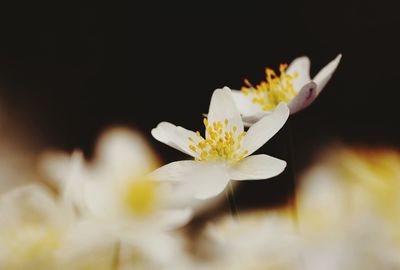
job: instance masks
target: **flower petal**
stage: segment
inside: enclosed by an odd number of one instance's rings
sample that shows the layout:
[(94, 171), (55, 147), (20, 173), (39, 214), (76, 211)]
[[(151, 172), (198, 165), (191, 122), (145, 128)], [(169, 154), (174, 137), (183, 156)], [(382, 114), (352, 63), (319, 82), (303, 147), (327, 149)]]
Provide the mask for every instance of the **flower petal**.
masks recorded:
[(174, 181), (181, 182), (181, 185), (191, 193), (193, 193), (193, 196), (198, 199), (206, 199), (215, 196), (223, 191), (230, 179), (226, 168), (225, 168), (223, 163), (216, 162), (194, 161), (186, 160), (188, 161), (181, 161), (173, 162), (163, 166), (152, 173), (154, 179), (162, 181)]
[(248, 150), (247, 156), (254, 152), (263, 145), (281, 129), (285, 123), (288, 118), (289, 114), (289, 109), (285, 103), (280, 103), (271, 114), (265, 116), (260, 120), (250, 127), (246, 135), (243, 140), (242, 149)]
[(303, 86), (296, 96), (292, 99), (288, 105), (290, 110), (290, 113), (293, 114), (307, 107), (315, 100), (318, 95), (317, 88), (317, 84), (311, 81)]
[(342, 57), (341, 53), (338, 56), (324, 67), (319, 72), (313, 79), (313, 80), (317, 85), (317, 93), (319, 94), (328, 82), (332, 76), (336, 69)]
[(256, 115), (263, 112), (262, 108), (252, 102), (250, 97), (245, 95), (242, 91), (234, 90), (232, 90), (232, 95), (236, 105), (240, 113), (244, 117)]
[(194, 132), (179, 126), (176, 126), (168, 122), (162, 122), (158, 124), (156, 128), (152, 129), (151, 133), (154, 138), (159, 141), (168, 145), (193, 157), (199, 156), (189, 148), (190, 142), (188, 138), (191, 137), (197, 143), (199, 139)]
[(212, 96), (209, 109), (208, 117), (208, 121), (210, 124), (214, 122), (220, 121), (222, 124), (227, 118), (228, 122), (227, 130), (231, 130), (235, 125), (239, 134), (243, 131), (243, 123), (238, 109), (236, 105), (231, 91), (228, 87), (223, 87), (225, 88), (215, 90)]
[(245, 127), (249, 127), (251, 126), (265, 116), (271, 114), (270, 110), (269, 112), (261, 112), (257, 114), (250, 116), (242, 116), (242, 120)]
[(143, 173), (143, 171), (147, 172), (158, 167), (157, 159), (155, 155), (152, 151), (144, 137), (139, 133), (129, 129), (121, 127), (117, 127), (108, 130), (101, 135), (97, 143), (95, 154), (95, 165), (101, 170), (105, 172), (126, 174), (128, 173), (132, 175)]
[(294, 73), (297, 73), (297, 78), (293, 80), (293, 85), (296, 91), (299, 92), (305, 84), (306, 84), (311, 80), (310, 75), (310, 60), (307, 56), (303, 56), (297, 58), (293, 60), (285, 72), (291, 75), (294, 75)]
[(187, 207), (188, 208), (178, 209), (173, 209), (162, 211), (157, 215), (156, 223), (161, 227), (159, 228), (168, 229), (174, 229), (178, 227), (180, 227), (188, 223), (192, 217), (193, 216), (193, 212), (191, 208)]
[(286, 162), (285, 161), (266, 155), (262, 154), (248, 157), (242, 160), (236, 165), (231, 168), (229, 173), (232, 180), (254, 180), (265, 179), (273, 177), (279, 174), (283, 171), (286, 166)]
[(67, 219), (63, 220), (63, 214), (60, 210), (64, 209), (56, 202), (55, 198), (47, 188), (37, 183), (33, 183), (14, 188), (4, 193), (0, 197), (0, 227), (11, 226), (15, 226), (12, 224), (17, 224), (21, 222), (27, 222), (41, 220), (39, 221), (45, 223), (55, 224), (67, 221)]

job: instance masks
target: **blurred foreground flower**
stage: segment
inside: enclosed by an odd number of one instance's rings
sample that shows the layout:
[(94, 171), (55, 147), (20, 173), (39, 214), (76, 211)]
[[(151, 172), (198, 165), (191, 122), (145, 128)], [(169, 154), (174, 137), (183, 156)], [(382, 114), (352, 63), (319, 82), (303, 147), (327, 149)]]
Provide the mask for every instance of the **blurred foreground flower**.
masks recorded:
[(197, 269), (235, 269), (239, 270), (244, 269), (259, 270), (264, 269), (285, 270), (298, 269), (299, 263), (298, 244), (298, 235), (289, 214), (284, 211), (272, 210), (274, 211), (263, 211), (249, 212), (241, 215), (240, 222), (234, 220), (229, 216), (223, 218), (216, 222), (210, 222), (199, 240), (198, 251), (200, 258)]
[(295, 113), (309, 106), (317, 97), (328, 82), (335, 71), (341, 59), (341, 53), (336, 58), (327, 65), (311, 80), (310, 75), (310, 62), (309, 58), (305, 56), (297, 58), (287, 67), (287, 65), (280, 65), (280, 75), (277, 75), (272, 69), (266, 68), (266, 80), (255, 86), (245, 79), (246, 86), (242, 88), (242, 91), (233, 90), (233, 96), (236, 103), (246, 125), (251, 125), (276, 108), (281, 101), (287, 103), (291, 114)]
[(61, 245), (64, 235), (64, 231), (68, 228), (69, 218), (64, 216), (64, 212), (48, 192), (42, 189), (38, 186), (25, 186), (5, 193), (1, 196), (0, 203), (0, 269), (50, 269), (56, 265), (56, 252)]
[[(11, 190), (1, 195), (0, 200), (0, 269), (14, 270), (35, 269), (57, 269), (68, 270), (70, 265), (75, 269), (109, 269), (112, 265), (112, 254), (101, 238), (90, 238), (90, 232), (96, 229), (78, 225), (73, 214), (65, 204), (58, 200), (45, 188), (39, 185), (31, 184)], [(91, 254), (92, 257), (81, 256)], [(94, 255), (97, 260), (92, 260)]]
[(399, 225), (399, 217), (400, 157), (399, 153), (394, 151), (337, 148), (333, 150), (324, 156), (321, 161), (304, 175), (297, 198), (299, 231), (302, 237), (302, 243), (305, 269), (398, 269), (400, 265), (400, 245), (398, 229)]
[(205, 139), (199, 134), (166, 122), (161, 123), (151, 131), (154, 138), (193, 157), (195, 161), (179, 161), (168, 164), (157, 170), (154, 175), (157, 179), (181, 182), (187, 185), (188, 189), (192, 189), (196, 198), (203, 199), (215, 196), (224, 190), (230, 180), (266, 179), (280, 174), (286, 166), (286, 162), (264, 154), (249, 156), (268, 141), (285, 123), (289, 114), (289, 110), (285, 104), (280, 104), (272, 114), (262, 119), (251, 127), (246, 134), (244, 130), (242, 119), (234, 103), (230, 88), (216, 89), (212, 96), (208, 116), (204, 120), (205, 130)]
[[(83, 161), (81, 155), (75, 155), (71, 166), (71, 162), (61, 156), (46, 156), (44, 165), (49, 173), (58, 179), (59, 187), (78, 212), (81, 219), (85, 220), (100, 232), (99, 237), (106, 235), (112, 238), (121, 255), (126, 254), (126, 259), (121, 258), (125, 265), (139, 269), (155, 269), (173, 261), (175, 257), (180, 255), (180, 237), (166, 231), (183, 225), (189, 221), (192, 214), (186, 194), (180, 194), (175, 186), (168, 182), (158, 182), (148, 174), (159, 165), (157, 160), (141, 136), (134, 132), (124, 129), (112, 129), (101, 136), (96, 148), (94, 161), (89, 163)], [(66, 173), (68, 170), (73, 173)]]

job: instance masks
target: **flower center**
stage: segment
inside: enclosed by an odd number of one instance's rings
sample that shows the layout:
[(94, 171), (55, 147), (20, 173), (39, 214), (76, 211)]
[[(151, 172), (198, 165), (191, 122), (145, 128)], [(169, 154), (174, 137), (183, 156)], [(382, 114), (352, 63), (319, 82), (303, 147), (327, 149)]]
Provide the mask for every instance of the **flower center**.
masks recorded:
[(203, 122), (207, 133), (206, 139), (203, 138), (198, 131), (196, 133), (197, 139), (190, 137), (188, 139), (190, 143), (189, 148), (194, 152), (198, 154), (196, 160), (205, 161), (226, 160), (237, 161), (243, 159), (248, 152), (248, 150), (242, 150), (241, 143), (246, 134), (244, 131), (239, 134), (236, 125), (229, 129), (228, 126), (229, 123), (227, 119), (223, 123), (219, 121), (209, 124), (207, 118), (204, 118)]
[(145, 179), (140, 179), (132, 181), (132, 182), (127, 189), (125, 199), (125, 203), (130, 212), (138, 216), (144, 216), (152, 213), (156, 206), (157, 202), (158, 184), (150, 179), (144, 178)]
[(242, 92), (247, 96), (251, 98), (252, 102), (260, 106), (265, 111), (269, 111), (273, 109), (281, 102), (288, 103), (296, 94), (292, 81), (297, 78), (298, 74), (297, 73), (290, 75), (285, 72), (288, 65), (286, 64), (281, 64), (279, 68), (280, 73), (279, 77), (272, 69), (266, 68), (266, 80), (255, 86), (253, 86), (246, 78), (244, 82), (246, 86), (242, 86)]

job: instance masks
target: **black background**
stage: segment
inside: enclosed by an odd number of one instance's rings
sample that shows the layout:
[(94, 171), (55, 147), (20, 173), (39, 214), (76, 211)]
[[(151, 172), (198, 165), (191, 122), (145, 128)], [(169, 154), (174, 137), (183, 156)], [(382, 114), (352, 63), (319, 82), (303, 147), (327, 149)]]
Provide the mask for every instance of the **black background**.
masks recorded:
[(261, 6), (246, 4), (231, 4), (220, 7), (197, 4), (149, 4), (145, 6), (100, 5), (74, 6), (35, 5), (2, 8), (0, 12), (0, 98), (8, 103), (28, 131), (42, 139), (42, 147), (57, 147), (70, 151), (75, 148), (81, 148), (90, 155), (98, 135), (105, 127), (115, 124), (122, 124), (137, 128), (146, 135), (166, 163), (186, 156), (150, 138), (150, 130), (164, 120), (195, 130), (202, 129), (202, 113), (207, 111), (213, 89), (225, 86), (240, 89), (244, 78), (257, 82), (264, 78), (264, 69), (267, 65), (276, 69), (280, 63), (288, 63), (297, 56), (308, 55), (312, 62), (312, 76), (339, 53), (343, 54), (342, 61), (333, 78), (316, 102), (308, 109), (291, 117), (290, 122), (261, 151), (289, 161), (286, 173), (270, 181), (246, 183), (239, 196), (239, 206), (285, 201), (291, 189), (293, 174), (297, 175), (309, 165), (317, 151), (335, 142), (352, 144), (398, 146), (400, 132), (398, 116), (399, 80), (399, 14), (394, 1), (333, 1), (310, 0), (293, 2), (266, 2)]

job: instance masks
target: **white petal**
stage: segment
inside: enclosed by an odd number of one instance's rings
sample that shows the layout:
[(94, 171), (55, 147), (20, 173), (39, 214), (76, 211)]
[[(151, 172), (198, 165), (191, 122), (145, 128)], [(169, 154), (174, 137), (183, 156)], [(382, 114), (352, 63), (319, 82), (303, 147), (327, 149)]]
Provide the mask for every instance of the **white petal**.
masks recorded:
[(96, 158), (95, 162), (97, 167), (102, 170), (107, 171), (110, 173), (120, 173), (133, 175), (149, 171), (157, 167), (157, 159), (151, 149), (142, 135), (137, 132), (124, 128), (120, 127), (110, 129), (102, 133), (102, 134), (98, 141), (95, 154)]
[(230, 178), (233, 180), (252, 180), (265, 179), (273, 177), (279, 174), (283, 171), (286, 166), (286, 162), (282, 160), (266, 155), (256, 155), (245, 158), (236, 165), (231, 167), (230, 174)]
[(250, 97), (245, 95), (242, 91), (234, 90), (232, 90), (232, 95), (236, 105), (242, 117), (257, 115), (258, 114), (263, 113), (262, 107), (252, 102)]
[(311, 81), (303, 86), (302, 88), (294, 98), (290, 101), (289, 105), (290, 113), (293, 114), (307, 107), (315, 100), (318, 95), (317, 89), (317, 85), (313, 82)]
[(223, 191), (230, 179), (226, 168), (223, 163), (216, 162), (196, 161), (179, 161), (168, 164), (154, 171), (152, 175), (156, 180), (165, 181), (174, 181), (181, 182), (183, 188), (188, 190), (188, 192), (193, 193), (193, 196), (198, 199), (206, 199), (215, 196)]
[(332, 76), (336, 69), (342, 57), (342, 55), (340, 54), (322, 69), (320, 71), (313, 79), (313, 80), (317, 85), (317, 93), (319, 94), (328, 82)]
[(239, 134), (243, 131), (243, 123), (238, 109), (233, 98), (231, 90), (227, 86), (222, 89), (216, 89), (213, 93), (210, 104), (208, 116), (208, 121), (210, 124), (214, 122), (220, 121), (222, 124), (227, 118), (228, 122), (227, 130), (231, 130), (235, 125)]
[(63, 214), (60, 207), (53, 196), (47, 188), (38, 184), (27, 184), (29, 185), (20, 186), (2, 194), (0, 198), (0, 227), (8, 225), (13, 223), (35, 221), (39, 220), (42, 222), (47, 222), (54, 223), (60, 222)]
[(297, 58), (293, 60), (285, 72), (293, 76), (295, 72), (299, 76), (294, 80), (293, 81), (293, 85), (295, 89), (297, 92), (307, 83), (311, 80), (310, 75), (310, 60), (307, 56), (303, 56)]
[(198, 138), (194, 132), (186, 129), (182, 127), (173, 125), (173, 124), (166, 122), (160, 122), (156, 128), (152, 129), (151, 133), (153, 137), (159, 141), (168, 145), (193, 157), (197, 157), (197, 154), (195, 153), (189, 148), (190, 142), (188, 138), (190, 137), (194, 139), (197, 144)]
[(41, 172), (50, 177), (48, 177), (52, 184), (54, 184), (56, 188), (61, 188), (65, 183), (67, 176), (70, 171), (71, 155), (63, 152), (57, 152), (47, 152), (41, 155), (39, 164)]
[[(163, 265), (171, 265), (178, 259), (181, 254), (180, 239), (177, 235), (166, 233), (162, 231), (155, 231), (151, 229), (143, 230), (138, 232), (133, 230), (131, 231), (121, 233), (120, 237), (124, 244), (125, 243), (128, 250), (128, 254), (131, 254), (130, 258), (131, 264), (130, 262), (131, 267), (123, 267), (123, 269), (166, 269)], [(137, 250), (141, 256), (137, 259), (132, 260), (132, 254)], [(151, 262), (151, 265), (156, 267), (139, 267), (142, 265), (147, 265), (146, 261)], [(145, 263), (141, 263), (144, 259)]]
[(251, 126), (265, 116), (271, 114), (271, 112), (269, 111), (267, 112), (263, 112), (250, 116), (242, 116), (243, 123), (245, 127), (249, 127)]
[(289, 109), (285, 103), (280, 103), (271, 114), (265, 116), (260, 120), (250, 127), (246, 135), (243, 140), (242, 149), (247, 150), (249, 155), (255, 151), (263, 145), (281, 129), (285, 123), (288, 118), (289, 114)]
[(177, 209), (161, 211), (157, 216), (157, 220), (156, 221), (158, 226), (163, 229), (174, 229), (182, 226), (189, 222), (193, 215), (193, 211), (189, 208), (186, 208), (182, 209)]

